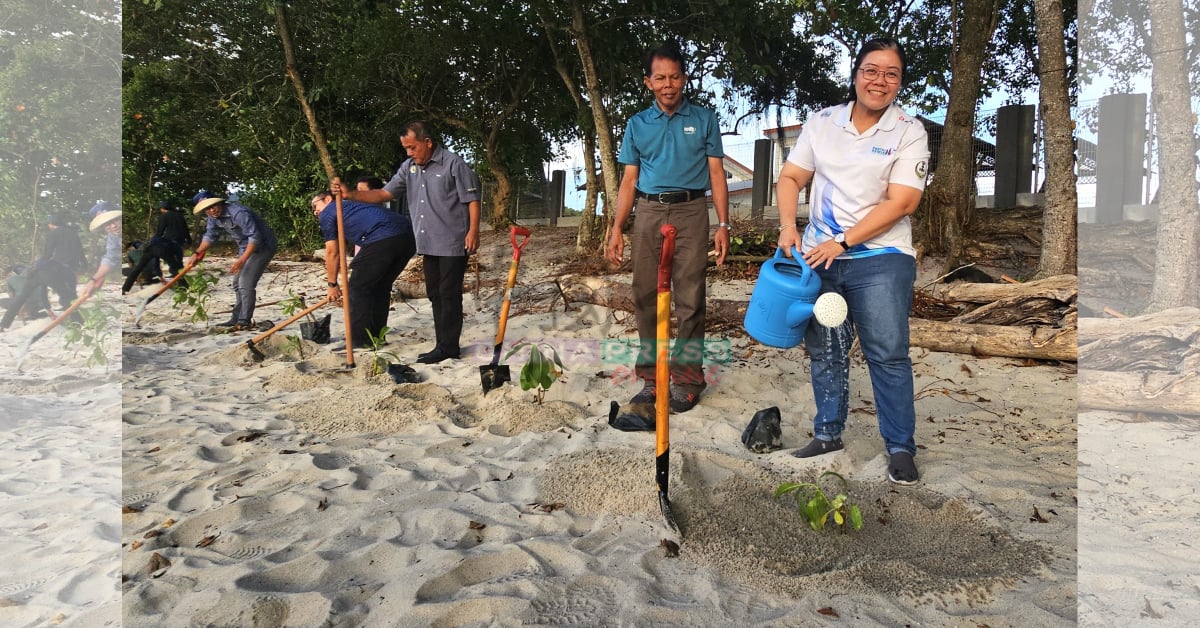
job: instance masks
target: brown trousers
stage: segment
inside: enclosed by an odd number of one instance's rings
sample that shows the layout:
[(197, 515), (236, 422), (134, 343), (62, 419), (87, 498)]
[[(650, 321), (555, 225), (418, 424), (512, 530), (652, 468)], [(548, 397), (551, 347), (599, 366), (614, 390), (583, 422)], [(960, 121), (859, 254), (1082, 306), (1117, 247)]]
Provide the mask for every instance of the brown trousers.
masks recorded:
[(640, 346), (635, 369), (637, 376), (649, 383), (655, 381), (657, 298), (657, 272), (662, 246), (661, 225), (669, 223), (676, 227), (675, 249), (672, 264), (672, 296), (678, 329), (671, 357), (671, 379), (674, 384), (700, 389), (705, 386), (703, 368), (706, 283), (709, 219), (707, 197), (680, 203), (666, 204), (638, 198), (632, 237), (633, 276), (632, 289)]

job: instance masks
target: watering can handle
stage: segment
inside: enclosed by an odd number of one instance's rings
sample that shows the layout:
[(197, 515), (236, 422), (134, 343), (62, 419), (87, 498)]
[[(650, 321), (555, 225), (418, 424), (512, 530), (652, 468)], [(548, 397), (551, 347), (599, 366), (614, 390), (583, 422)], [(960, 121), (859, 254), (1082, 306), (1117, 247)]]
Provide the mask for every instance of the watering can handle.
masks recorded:
[[(797, 248), (793, 245), (791, 248), (792, 254), (792, 259), (801, 262), (803, 258)], [(783, 257), (783, 250), (781, 247), (777, 247), (775, 252), (774, 257), (777, 258)]]

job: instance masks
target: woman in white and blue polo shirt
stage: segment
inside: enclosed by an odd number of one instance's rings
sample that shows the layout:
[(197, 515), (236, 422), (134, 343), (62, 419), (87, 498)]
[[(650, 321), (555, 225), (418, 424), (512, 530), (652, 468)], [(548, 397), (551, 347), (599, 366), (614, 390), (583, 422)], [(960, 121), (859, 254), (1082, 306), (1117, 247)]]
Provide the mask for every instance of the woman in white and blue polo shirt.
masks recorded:
[[(849, 350), (856, 331), (868, 363), (881, 435), (889, 455), (888, 478), (898, 484), (913, 484), (919, 479), (914, 457), (916, 452), (912, 364), (909, 355), (909, 314), (916, 271), (909, 216), (916, 210), (924, 189), (929, 152), (924, 125), (894, 104), (905, 70), (905, 52), (896, 40), (880, 38), (867, 41), (855, 56), (849, 102), (817, 112), (805, 124), (776, 184), (781, 228), (778, 244), (789, 255), (793, 246), (798, 247), (805, 261), (822, 277), (822, 292), (836, 292), (845, 298), (850, 311), (846, 321), (836, 329), (810, 323), (804, 339), (812, 362), (812, 383), (817, 410), (812, 443), (792, 453), (798, 457), (809, 457), (843, 449), (841, 438), (848, 412)], [(802, 235), (795, 228), (799, 191), (811, 183), (809, 224)]]

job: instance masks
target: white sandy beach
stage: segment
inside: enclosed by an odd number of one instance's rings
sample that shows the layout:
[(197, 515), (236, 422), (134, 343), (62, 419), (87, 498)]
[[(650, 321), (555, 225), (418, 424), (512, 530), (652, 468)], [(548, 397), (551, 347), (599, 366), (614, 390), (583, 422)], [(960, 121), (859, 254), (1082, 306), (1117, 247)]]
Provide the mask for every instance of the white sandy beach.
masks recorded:
[[(0, 337), (0, 460), (0, 558), (0, 626), (43, 626), (65, 624), (84, 626), (120, 625), (120, 599), (121, 485), (120, 328), (108, 346), (108, 365), (86, 367), (86, 353), (65, 345), (61, 326), (33, 344), (19, 371), (15, 367), (30, 339), (49, 324), (48, 318), (18, 321)], [(109, 284), (101, 297), (111, 304), (119, 301), (119, 288)]]
[[(914, 350), (922, 482), (911, 489), (888, 484), (862, 356), (853, 363), (851, 420), (845, 451), (803, 462), (786, 453), (809, 440), (813, 409), (803, 349), (776, 350), (732, 331), (701, 405), (671, 419), (671, 502), (684, 534), (674, 538), (661, 522), (653, 480), (653, 435), (613, 431), (606, 422), (610, 399), (624, 400), (636, 390), (610, 342), (637, 339), (630, 316), (581, 303), (565, 310), (554, 284), (573, 230), (537, 229), (523, 257), (505, 347), (523, 340), (547, 341), (561, 351), (567, 370), (540, 404), (514, 383), (483, 396), (478, 368), (491, 358), (502, 281), (512, 252), (506, 238), (485, 234), (478, 293), (469, 272), (463, 359), (432, 366), (413, 365), (423, 382), (400, 385), (366, 374), (368, 358), (359, 352), (354, 372), (344, 372), (345, 356), (308, 342), (299, 358), (286, 329), (261, 345), (268, 358), (255, 363), (243, 343), (254, 334), (207, 334), (164, 302), (153, 303), (137, 329), (126, 320), (123, 380), (122, 599), (124, 625), (384, 626), (403, 625), (471, 626), (570, 623), (582, 625), (816, 625), (841, 619), (857, 625), (1073, 625), (1076, 620), (1075, 382), (1072, 368)], [(846, 475), (867, 522), (860, 533), (812, 532), (789, 504), (770, 496), (779, 481), (809, 478), (828, 468)], [(387, 349), (408, 365), (433, 345), (428, 302), (396, 302)], [(317, 294), (322, 272), (317, 263), (275, 262), (260, 286), (260, 303), (286, 297), (288, 288)], [(738, 438), (756, 409), (782, 408), (784, 450), (756, 456)], [(751, 282), (712, 282), (713, 297), (748, 299)], [(214, 310), (233, 300), (226, 280), (212, 297)], [(341, 309), (330, 309), (335, 345), (342, 335)], [(660, 540), (681, 540), (678, 557), (667, 557)], [(279, 309), (262, 308), (255, 318), (282, 320)], [(515, 381), (525, 353), (511, 360)]]

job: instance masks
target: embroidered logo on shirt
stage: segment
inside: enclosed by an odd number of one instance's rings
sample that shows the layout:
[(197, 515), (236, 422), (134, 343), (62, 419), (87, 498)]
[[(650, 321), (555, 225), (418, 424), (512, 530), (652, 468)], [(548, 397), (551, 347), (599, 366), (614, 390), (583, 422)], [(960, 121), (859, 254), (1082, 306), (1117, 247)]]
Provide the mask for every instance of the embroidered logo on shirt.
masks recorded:
[(925, 178), (927, 173), (927, 162), (923, 160), (918, 162), (915, 166), (915, 172), (917, 176), (921, 178)]
[(877, 147), (872, 147), (871, 152), (874, 154), (888, 156), (886, 155), (891, 155), (895, 150), (891, 148), (886, 148), (875, 146)]
[(696, 128), (693, 126), (684, 126), (683, 129), (684, 134), (691, 135), (696, 133)]
[(410, 166), (410, 174), (416, 174), (418, 170), (418, 168), (415, 164)]

